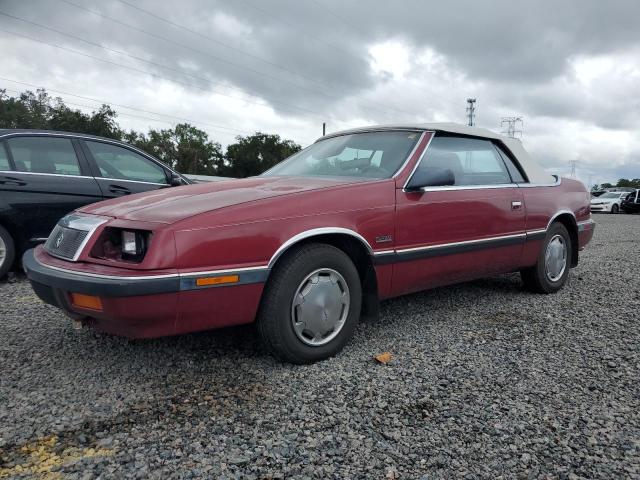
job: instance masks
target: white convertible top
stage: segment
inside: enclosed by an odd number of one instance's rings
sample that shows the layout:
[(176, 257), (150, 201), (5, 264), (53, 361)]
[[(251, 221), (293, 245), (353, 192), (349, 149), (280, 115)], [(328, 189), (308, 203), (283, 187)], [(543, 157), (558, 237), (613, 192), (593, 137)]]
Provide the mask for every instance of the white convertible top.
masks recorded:
[(497, 140), (503, 144), (514, 156), (524, 170), (531, 184), (532, 183), (540, 183), (544, 184), (555, 183), (556, 179), (542, 168), (528, 153), (524, 148), (520, 140), (502, 135), (496, 133), (487, 129), (452, 123), (421, 123), (417, 124), (406, 124), (376, 125), (365, 127), (345, 130), (328, 134), (327, 137), (361, 132), (381, 130), (422, 130), (435, 131), (481, 137)]

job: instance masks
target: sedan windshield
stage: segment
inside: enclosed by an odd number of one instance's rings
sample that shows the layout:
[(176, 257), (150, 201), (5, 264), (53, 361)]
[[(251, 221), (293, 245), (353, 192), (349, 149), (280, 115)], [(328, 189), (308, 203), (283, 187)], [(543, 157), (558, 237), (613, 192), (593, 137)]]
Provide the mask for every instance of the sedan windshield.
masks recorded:
[(623, 195), (621, 193), (617, 192), (609, 192), (600, 196), (600, 198), (619, 198)]
[(407, 158), (420, 137), (420, 132), (396, 131), (351, 134), (332, 137), (318, 141), (307, 148), (295, 154), (262, 174), (266, 176), (323, 176), (356, 177), (380, 179), (389, 178), (395, 174)]

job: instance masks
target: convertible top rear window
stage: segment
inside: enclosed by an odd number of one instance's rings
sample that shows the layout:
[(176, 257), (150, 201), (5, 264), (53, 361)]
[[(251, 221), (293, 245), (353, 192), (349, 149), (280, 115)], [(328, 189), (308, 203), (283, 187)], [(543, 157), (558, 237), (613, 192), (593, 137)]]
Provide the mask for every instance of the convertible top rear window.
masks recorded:
[(420, 132), (410, 131), (390, 131), (386, 132), (371, 132), (337, 136), (321, 140), (285, 160), (263, 174), (267, 176), (312, 176), (355, 177), (379, 179), (388, 178), (394, 175), (407, 158), (420, 137)]

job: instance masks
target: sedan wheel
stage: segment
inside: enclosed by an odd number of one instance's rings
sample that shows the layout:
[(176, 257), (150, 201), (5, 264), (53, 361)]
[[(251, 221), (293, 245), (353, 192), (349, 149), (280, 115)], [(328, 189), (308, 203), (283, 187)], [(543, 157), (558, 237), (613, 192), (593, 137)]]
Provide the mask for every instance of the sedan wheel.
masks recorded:
[(521, 271), (521, 275), (525, 286), (528, 290), (539, 293), (554, 293), (562, 288), (567, 281), (571, 264), (572, 252), (572, 248), (571, 239), (567, 230), (563, 224), (556, 222), (550, 226), (538, 257), (537, 263), (532, 267)]
[(614, 204), (611, 209), (611, 213), (614, 214), (618, 214), (619, 212), (619, 206), (616, 204)]
[(359, 275), (355, 265), (343, 251), (327, 244), (307, 244), (290, 252), (274, 267), (264, 291), (258, 319), (258, 330), (267, 348), (277, 357), (293, 363), (311, 363), (337, 354), (344, 346), (352, 335), (360, 315), (362, 293)]
[(567, 266), (567, 247), (564, 238), (558, 234), (553, 237), (547, 244), (545, 255), (545, 270), (547, 278), (552, 282), (557, 282), (562, 276)]
[(15, 256), (15, 246), (12, 238), (6, 230), (0, 225), (0, 278), (4, 276), (9, 270), (13, 264)]

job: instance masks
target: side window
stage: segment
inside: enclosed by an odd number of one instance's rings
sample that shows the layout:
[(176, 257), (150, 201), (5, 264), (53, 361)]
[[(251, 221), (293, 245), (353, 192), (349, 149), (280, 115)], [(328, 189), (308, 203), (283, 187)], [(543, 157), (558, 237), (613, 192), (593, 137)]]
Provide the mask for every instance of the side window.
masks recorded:
[(526, 181), (521, 171), (517, 167), (513, 161), (504, 151), (499, 145), (494, 144), (506, 166), (509, 173), (513, 182), (518, 183), (525, 183)]
[(507, 184), (511, 183), (511, 179), (502, 159), (490, 141), (463, 137), (447, 136), (435, 136), (431, 142), (425, 155), (418, 168), (428, 177), (433, 173), (434, 181), (433, 185), (438, 185), (436, 178), (442, 178), (443, 172), (452, 173), (455, 180), (453, 185), (460, 186)]
[(36, 173), (67, 175), (80, 175), (80, 169), (74, 148), (70, 139), (50, 137), (15, 137), (7, 140), (7, 144), (12, 154), (16, 171)]
[(100, 171), (100, 177), (156, 183), (167, 184), (167, 180), (165, 170), (160, 166), (131, 150), (116, 145), (99, 142), (89, 141), (85, 141)]
[(0, 170), (11, 170), (11, 169), (7, 152), (4, 143), (0, 142)]

